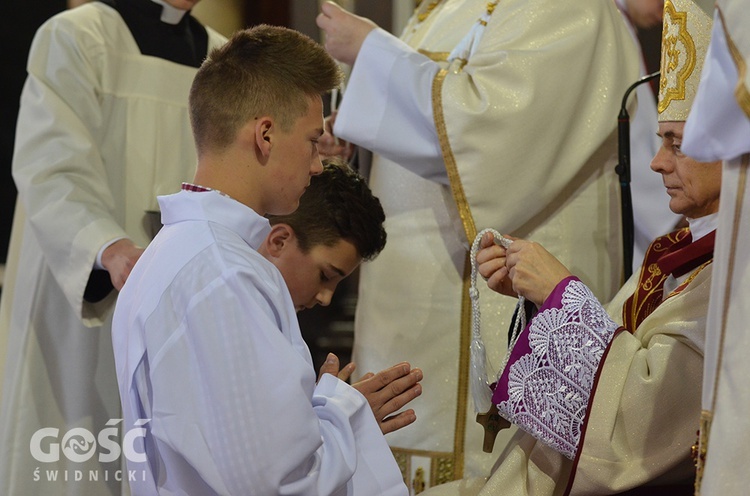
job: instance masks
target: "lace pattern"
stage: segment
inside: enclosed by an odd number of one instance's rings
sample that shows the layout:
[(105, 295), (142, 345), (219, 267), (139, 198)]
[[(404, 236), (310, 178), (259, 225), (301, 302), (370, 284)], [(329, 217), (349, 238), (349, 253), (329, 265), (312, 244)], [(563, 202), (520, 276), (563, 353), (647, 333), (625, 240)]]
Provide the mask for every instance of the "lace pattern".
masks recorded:
[(559, 301), (553, 303), (561, 308), (544, 308), (531, 322), (526, 333), (528, 345), (520, 355), (511, 358), (502, 375), (507, 375), (507, 399), (496, 404), (500, 414), (544, 443), (572, 460), (576, 455), (599, 364), (608, 345), (619, 326), (611, 320), (601, 305), (586, 286), (578, 280), (571, 280), (567, 284)]

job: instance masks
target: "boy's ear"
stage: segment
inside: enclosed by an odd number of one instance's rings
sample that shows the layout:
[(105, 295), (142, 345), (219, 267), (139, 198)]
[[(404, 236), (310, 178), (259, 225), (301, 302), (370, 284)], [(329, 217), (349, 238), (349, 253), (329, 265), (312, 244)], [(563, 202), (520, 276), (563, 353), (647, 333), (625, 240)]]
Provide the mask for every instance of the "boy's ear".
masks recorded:
[(272, 146), (272, 140), (274, 128), (275, 128), (273, 118), (266, 116), (262, 116), (255, 121), (254, 132), (255, 130), (255, 144), (258, 149), (260, 155), (265, 159), (269, 158)]
[(285, 250), (290, 248), (292, 243), (295, 239), (295, 234), (293, 229), (288, 224), (281, 223), (271, 226), (271, 230), (265, 239), (266, 248), (269, 254), (274, 257), (279, 257)]

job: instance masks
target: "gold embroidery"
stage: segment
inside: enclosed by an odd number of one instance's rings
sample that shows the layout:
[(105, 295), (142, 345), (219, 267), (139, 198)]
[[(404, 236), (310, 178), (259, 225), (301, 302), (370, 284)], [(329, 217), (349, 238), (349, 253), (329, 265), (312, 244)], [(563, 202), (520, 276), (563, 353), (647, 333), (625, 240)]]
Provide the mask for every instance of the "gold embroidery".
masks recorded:
[(739, 105), (746, 115), (750, 118), (750, 91), (745, 87), (744, 82), (746, 80), (747, 68), (745, 60), (731, 37), (726, 24), (723, 13), (717, 5), (717, 10), (719, 14), (724, 32), (728, 48), (737, 68), (738, 74), (738, 81), (735, 90), (735, 96)]
[[(664, 7), (665, 27), (669, 31), (663, 35), (662, 45), (661, 70), (664, 76), (660, 80), (660, 96), (658, 104), (658, 112), (662, 113), (669, 105), (672, 100), (685, 100), (685, 88), (686, 82), (692, 73), (696, 63), (696, 51), (694, 42), (687, 29), (688, 12), (677, 12), (671, 0), (666, 0)], [(684, 54), (684, 61), (680, 62), (680, 57)], [(676, 26), (676, 34), (672, 27)]]
[(706, 458), (709, 433), (712, 420), (712, 414), (710, 411), (702, 410), (701, 415), (699, 429), (696, 444), (691, 447), (691, 455), (695, 463), (696, 468), (695, 487), (695, 496), (699, 496), (702, 481)]
[(443, 484), (460, 478), (455, 476), (453, 460), (450, 458), (443, 457), (436, 459), (433, 463), (433, 471), (431, 479), (432, 486)]
[(713, 258), (701, 265), (693, 271), (687, 279), (670, 293), (669, 294), (665, 300), (674, 296), (678, 294), (688, 285), (692, 282), (702, 270), (713, 262)]
[(647, 270), (650, 274), (648, 278), (643, 284), (643, 289), (650, 291), (653, 287), (653, 282), (654, 278), (662, 274), (660, 269), (657, 263), (653, 263), (648, 266)]
[(411, 485), (414, 491), (414, 494), (418, 494), (422, 493), (425, 489), (426, 485), (424, 475), (424, 470), (421, 466), (416, 470), (414, 479)]
[(451, 52), (433, 52), (419, 48), (418, 52), (426, 56), (435, 62), (446, 62)]
[(414, 473), (414, 479), (411, 478), (412, 461), (412, 457), (429, 458), (430, 471), (429, 476), (429, 483), (430, 487), (450, 482), (456, 479), (455, 472), (454, 453), (421, 450), (392, 447), (391, 450), (398, 464), (403, 476), (406, 485), (415, 489), (426, 483), (427, 479), (424, 467), (418, 465)]
[(439, 4), (441, 0), (434, 0), (428, 4), (424, 11), (420, 13), (417, 12), (421, 3), (421, 1), (417, 4), (417, 8), (415, 11), (417, 14), (417, 19), (420, 23), (427, 19), (434, 9)]
[(447, 130), (443, 113), (442, 96), (442, 86), (447, 73), (447, 69), (443, 69), (438, 72), (433, 82), (432, 91), (432, 96), (434, 119), (443, 157), (452, 191), (466, 235), (466, 239), (469, 241), (473, 240), (477, 233), (474, 221), (463, 188), (457, 168), (456, 160), (453, 154), (447, 134)]
[(471, 268), (469, 256), (467, 252), (464, 265), (460, 329), (458, 377), (457, 384), (457, 403), (454, 435), (453, 478), (447, 480), (457, 480), (463, 477), (467, 413), (467, 403), (469, 388), (469, 374), (471, 331), (471, 302), (469, 294)]
[(647, 263), (655, 258), (655, 254), (664, 253), (690, 233), (688, 228), (684, 228), (654, 240), (647, 253), (639, 277), (639, 283), (633, 295), (623, 307), (623, 322), (632, 333), (639, 324), (638, 317), (644, 313), (649, 314), (661, 302), (661, 298), (655, 300), (651, 297), (656, 293), (663, 290), (663, 282), (669, 274), (663, 274), (656, 262)]

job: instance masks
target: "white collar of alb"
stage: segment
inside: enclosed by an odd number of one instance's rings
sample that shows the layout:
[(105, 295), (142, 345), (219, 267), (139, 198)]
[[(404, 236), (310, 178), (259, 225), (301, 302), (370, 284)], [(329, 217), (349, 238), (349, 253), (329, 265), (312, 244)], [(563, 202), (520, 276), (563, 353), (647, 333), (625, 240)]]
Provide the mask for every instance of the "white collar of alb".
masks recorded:
[(687, 218), (693, 242), (694, 242), (708, 234), (716, 229), (718, 225), (718, 213), (714, 213), (695, 219)]
[(179, 23), (188, 11), (176, 8), (168, 3), (164, 0), (152, 0), (153, 2), (158, 4), (163, 7), (161, 16), (160, 20), (165, 23), (175, 25)]

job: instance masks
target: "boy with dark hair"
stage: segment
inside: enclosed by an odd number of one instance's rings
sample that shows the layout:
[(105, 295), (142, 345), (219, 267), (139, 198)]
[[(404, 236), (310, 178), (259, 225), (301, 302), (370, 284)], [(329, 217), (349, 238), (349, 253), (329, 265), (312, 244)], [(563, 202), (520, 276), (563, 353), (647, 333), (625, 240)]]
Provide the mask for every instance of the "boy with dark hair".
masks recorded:
[[(182, 192), (159, 198), (164, 225), (132, 271), (116, 307), (113, 326), (113, 343), (126, 428), (140, 429), (127, 460), (132, 494), (327, 494), (392, 495), (409, 493), (372, 411), (381, 419), (420, 394), (421, 372), (402, 363), (375, 375), (356, 389), (328, 373), (317, 380), (308, 349), (301, 337), (291, 294), (280, 271), (258, 252), (271, 230), (266, 214), (288, 215), (298, 208), (300, 196), (323, 169), (316, 144), (323, 131), (322, 94), (339, 84), (341, 73), (319, 44), (295, 31), (280, 27), (260, 26), (237, 33), (225, 46), (213, 52), (197, 73), (189, 99), (199, 162), (193, 184), (184, 184)], [(350, 250), (341, 271), (348, 275), (361, 260), (356, 250)], [(403, 423), (414, 421), (412, 412)]]
[[(374, 259), (385, 246), (386, 234), (383, 224), (385, 216), (381, 205), (361, 176), (342, 161), (332, 158), (325, 161), (322, 174), (312, 177), (308, 188), (301, 198), (299, 208), (292, 214), (280, 216), (269, 216), (271, 230), (258, 251), (281, 271), (297, 312), (317, 305), (328, 306), (338, 284), (358, 267), (362, 261)], [(376, 382), (366, 381), (374, 374), (365, 374), (362, 380), (352, 385), (367, 396), (383, 433), (392, 432), (412, 423), (416, 418), (412, 409), (388, 417), (401, 406), (386, 403), (386, 394), (377, 398), (367, 394), (381, 388)], [(353, 362), (339, 371), (338, 357), (330, 353), (321, 369), (321, 374), (327, 372), (346, 380), (354, 370)]]
[[(300, 207), (289, 215), (269, 216), (272, 231), (258, 251), (278, 267), (286, 281), (297, 309), (310, 308), (317, 304), (328, 305), (336, 285), (351, 272), (342, 271), (343, 264), (334, 264), (323, 261), (327, 256), (341, 258), (350, 255), (355, 269), (362, 260), (373, 260), (385, 246), (386, 234), (383, 224), (385, 217), (381, 204), (360, 176), (346, 164), (334, 159), (330, 159), (325, 162), (323, 173), (312, 178), (309, 186), (300, 200)], [(320, 291), (310, 294), (295, 293), (298, 279), (308, 273), (315, 273), (314, 278), (320, 285)], [(294, 249), (292, 253), (285, 250), (290, 244)]]

